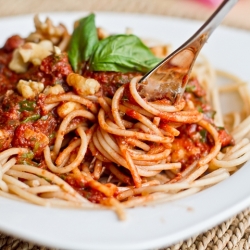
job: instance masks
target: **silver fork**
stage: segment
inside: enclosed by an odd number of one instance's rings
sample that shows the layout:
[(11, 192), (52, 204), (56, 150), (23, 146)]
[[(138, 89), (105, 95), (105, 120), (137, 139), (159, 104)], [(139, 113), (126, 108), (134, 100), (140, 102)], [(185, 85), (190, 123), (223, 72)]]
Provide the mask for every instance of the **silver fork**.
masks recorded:
[(165, 98), (169, 99), (173, 104), (179, 101), (184, 93), (187, 82), (194, 63), (200, 51), (204, 44), (212, 33), (216, 28), (222, 21), (226, 15), (236, 3), (238, 0), (224, 0), (207, 21), (196, 31), (194, 35), (190, 37), (187, 41), (162, 61), (154, 68), (141, 78), (138, 85), (138, 91), (140, 95), (144, 98), (149, 101), (153, 101), (158, 100)]

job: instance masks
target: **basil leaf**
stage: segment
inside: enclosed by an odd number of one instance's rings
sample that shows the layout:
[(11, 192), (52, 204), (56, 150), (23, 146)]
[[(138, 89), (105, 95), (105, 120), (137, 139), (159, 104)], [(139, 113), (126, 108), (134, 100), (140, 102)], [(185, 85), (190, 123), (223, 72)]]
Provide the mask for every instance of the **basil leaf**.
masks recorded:
[(137, 36), (133, 35), (116, 35), (110, 36), (100, 41), (96, 46), (93, 54), (90, 59), (89, 65), (91, 71), (103, 71), (128, 72), (139, 72), (146, 73), (162, 60), (155, 57), (148, 47), (142, 43), (142, 42)]
[(95, 16), (94, 14), (90, 14), (90, 15), (84, 18), (83, 18), (79, 21), (79, 25), (74, 30), (69, 44), (68, 55), (70, 63), (74, 71), (76, 71), (79, 69), (79, 65), (80, 63), (88, 60), (93, 51), (94, 46), (95, 46), (98, 41), (98, 37), (96, 28), (95, 23)]

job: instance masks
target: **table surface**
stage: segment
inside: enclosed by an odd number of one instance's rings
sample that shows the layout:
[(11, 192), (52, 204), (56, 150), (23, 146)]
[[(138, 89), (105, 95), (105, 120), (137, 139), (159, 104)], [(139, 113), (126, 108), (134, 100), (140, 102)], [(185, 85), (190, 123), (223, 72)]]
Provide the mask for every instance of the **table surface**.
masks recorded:
[[(76, 0), (72, 1), (68, 0), (24, 0), (0, 0), (0, 17), (17, 15), (41, 13), (42, 12), (65, 11), (109, 11), (139, 13), (174, 16), (195, 19), (204, 20), (212, 13), (214, 6), (201, 4), (201, 1), (189, 0), (100, 0)], [(202, 234), (194, 236), (187, 240), (166, 248), (164, 250), (175, 250), (179, 249), (194, 250), (211, 250), (226, 250), (232, 249), (237, 250), (250, 249), (250, 208), (246, 210)], [(250, 0), (240, 0), (233, 10), (229, 13), (224, 22), (225, 25), (233, 26), (238, 28), (250, 30), (250, 17), (249, 13), (250, 7)], [(48, 248), (18, 239), (4, 234), (0, 232), (0, 249), (5, 250), (9, 250), (13, 249), (18, 250), (29, 249), (38, 250), (48, 250)]]

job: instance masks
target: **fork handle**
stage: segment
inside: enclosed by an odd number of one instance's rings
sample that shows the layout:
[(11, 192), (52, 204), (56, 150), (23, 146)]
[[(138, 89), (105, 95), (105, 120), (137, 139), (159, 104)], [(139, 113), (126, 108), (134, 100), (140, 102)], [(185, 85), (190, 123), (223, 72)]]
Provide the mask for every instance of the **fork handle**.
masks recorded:
[(239, 0), (224, 0), (216, 10), (209, 18), (199, 29), (187, 42), (190, 40), (191, 41), (198, 35), (200, 35), (205, 32), (209, 33), (207, 39), (222, 21), (231, 9), (238, 1)]

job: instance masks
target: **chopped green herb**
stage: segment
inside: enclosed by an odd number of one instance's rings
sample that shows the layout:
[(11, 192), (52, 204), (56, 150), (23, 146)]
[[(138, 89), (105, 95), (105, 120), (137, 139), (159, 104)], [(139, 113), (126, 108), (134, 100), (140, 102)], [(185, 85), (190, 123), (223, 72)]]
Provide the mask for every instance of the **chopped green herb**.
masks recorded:
[(20, 158), (25, 159), (33, 159), (34, 155), (35, 154), (31, 151), (30, 151), (26, 153), (23, 153), (20, 157)]
[(34, 101), (25, 100), (20, 102), (19, 103), (20, 108), (19, 110), (20, 112), (27, 111), (34, 111), (34, 110), (36, 106), (36, 102)]
[(22, 123), (26, 123), (31, 121), (35, 121), (39, 119), (41, 116), (39, 114), (35, 114), (35, 115), (30, 116), (26, 118), (26, 119), (22, 121)]
[(207, 137), (207, 131), (203, 129), (204, 130), (200, 130), (199, 132), (201, 136), (201, 142), (206, 143)]
[(201, 106), (198, 106), (197, 109), (200, 113), (203, 113), (204, 112)]
[(51, 139), (55, 138), (56, 133), (54, 132), (52, 133), (48, 136), (50, 140)]
[(210, 111), (206, 111), (205, 114), (208, 118), (210, 118), (214, 119), (216, 112), (217, 111), (211, 110)]
[(38, 177), (42, 178), (42, 179), (46, 180), (46, 181), (51, 183), (52, 181), (49, 179), (45, 177), (41, 176), (38, 175)]
[(128, 97), (124, 95), (122, 98), (123, 101), (128, 101)]
[(30, 141), (36, 141), (36, 137), (30, 137)]
[(186, 92), (191, 93), (195, 91), (196, 87), (193, 85), (186, 85), (185, 93)]
[(35, 152), (39, 149), (40, 145), (41, 144), (37, 141), (36, 140), (33, 150)]
[(31, 160), (27, 159), (28, 160), (19, 160), (18, 163), (19, 164), (31, 166), (33, 166), (37, 167), (38, 165), (39, 164)]
[(64, 180), (66, 180), (66, 175), (65, 174), (61, 174), (59, 177)]
[(219, 127), (221, 126), (217, 127), (218, 132), (219, 131), (222, 130), (226, 130), (225, 129), (224, 127)]

